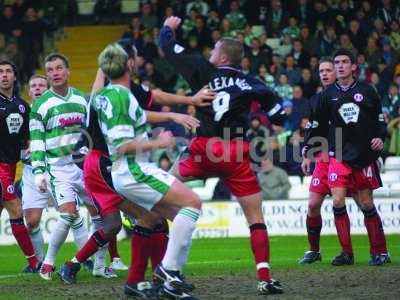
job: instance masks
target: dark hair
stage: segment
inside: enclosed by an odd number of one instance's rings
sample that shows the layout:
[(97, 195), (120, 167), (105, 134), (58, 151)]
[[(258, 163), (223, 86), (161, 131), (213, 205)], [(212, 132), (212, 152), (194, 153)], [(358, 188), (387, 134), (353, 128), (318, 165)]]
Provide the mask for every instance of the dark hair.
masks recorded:
[(125, 38), (127, 39), (122, 39), (117, 42), (125, 51), (128, 55), (129, 58), (136, 58), (137, 54), (137, 49), (131, 39)]
[(221, 38), (219, 41), (221, 45), (221, 49), (223, 53), (227, 55), (228, 57), (229, 62), (234, 65), (240, 65), (242, 59), (244, 55), (244, 49), (242, 44), (239, 40), (231, 38)]
[(68, 67), (69, 69), (69, 61), (67, 57), (59, 53), (52, 53), (47, 56), (46, 55), (45, 61), (45, 65), (48, 62), (54, 61), (54, 60), (58, 59), (62, 60), (67, 69)]
[(342, 48), (340, 49), (339, 49), (334, 53), (333, 58), (334, 59), (338, 56), (347, 56), (350, 60), (353, 65), (355, 62), (355, 58), (353, 53), (349, 50)]
[(7, 60), (1, 60), (0, 63), (0, 65), (10, 65), (12, 67), (15, 77), (17, 76), (17, 68), (15, 64), (11, 61)]

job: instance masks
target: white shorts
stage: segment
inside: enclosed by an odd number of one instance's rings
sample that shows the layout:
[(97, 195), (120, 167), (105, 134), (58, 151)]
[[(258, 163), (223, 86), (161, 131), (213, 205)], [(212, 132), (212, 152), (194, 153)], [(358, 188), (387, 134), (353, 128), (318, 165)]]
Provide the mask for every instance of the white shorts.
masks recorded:
[(84, 182), (83, 171), (73, 163), (68, 165), (60, 166), (48, 166), (47, 170), (48, 176), (48, 189), (51, 193), (55, 206), (58, 207), (66, 203), (74, 202), (78, 205), (82, 204), (93, 205), (92, 201), (86, 194), (84, 187)]
[(34, 181), (34, 176), (32, 172), (32, 165), (23, 164), (23, 170), (21, 183), (22, 201), (22, 209), (24, 210), (32, 208), (40, 208), (42, 209), (47, 208), (49, 198), (51, 198), (51, 194), (47, 191), (45, 193), (41, 193), (37, 188)]
[(175, 180), (175, 177), (152, 164), (147, 162), (136, 162), (134, 158), (121, 157), (121, 158), (114, 162), (112, 168), (112, 178), (115, 190), (122, 196), (128, 200), (134, 202), (139, 205), (148, 210), (151, 210), (156, 203), (166, 194)]

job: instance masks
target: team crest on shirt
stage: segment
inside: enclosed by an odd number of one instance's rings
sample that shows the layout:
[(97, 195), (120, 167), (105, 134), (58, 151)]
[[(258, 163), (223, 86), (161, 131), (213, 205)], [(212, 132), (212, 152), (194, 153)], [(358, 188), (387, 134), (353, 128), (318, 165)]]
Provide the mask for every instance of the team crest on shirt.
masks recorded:
[(339, 113), (345, 123), (346, 124), (353, 123), (357, 123), (358, 121), (359, 116), (360, 108), (357, 104), (353, 103), (346, 103), (342, 105), (338, 110)]
[(313, 178), (312, 181), (312, 185), (314, 186), (318, 186), (320, 184), (320, 180), (317, 178)]
[(329, 176), (329, 180), (332, 181), (332, 182), (337, 180), (337, 174), (335, 173), (331, 173)]
[(7, 192), (10, 194), (13, 194), (15, 190), (13, 185), (9, 185), (7, 188)]
[(358, 93), (355, 93), (353, 97), (356, 102), (360, 102), (364, 100), (362, 99), (364, 99), (362, 94)]
[(20, 112), (23, 113), (25, 113), (25, 106), (21, 104), (18, 106)]

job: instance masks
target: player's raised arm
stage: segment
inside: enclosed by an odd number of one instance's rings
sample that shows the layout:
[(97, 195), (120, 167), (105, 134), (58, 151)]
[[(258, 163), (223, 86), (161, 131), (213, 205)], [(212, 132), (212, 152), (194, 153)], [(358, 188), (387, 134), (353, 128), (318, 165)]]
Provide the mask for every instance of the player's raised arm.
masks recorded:
[(178, 28), (181, 22), (180, 18), (173, 16), (166, 18), (163, 26), (160, 31), (159, 44), (165, 55), (165, 57), (169, 63), (171, 63), (174, 67), (189, 83), (193, 87), (197, 90), (201, 89), (205, 85), (207, 84), (210, 78), (210, 74), (214, 68), (202, 55), (190, 55), (186, 53), (185, 48), (176, 42), (174, 31)]
[(257, 80), (257, 84), (253, 86), (253, 88), (259, 96), (258, 98), (262, 109), (267, 113), (268, 118), (270, 122), (276, 125), (282, 126), (285, 121), (287, 116), (281, 104), (282, 99), (271, 89), (266, 86), (261, 82)]
[(198, 91), (195, 95), (191, 96), (178, 95), (165, 92), (160, 89), (156, 89), (152, 90), (152, 93), (156, 102), (159, 104), (168, 106), (180, 104), (193, 105), (201, 107), (207, 106), (211, 105), (211, 101), (214, 100), (216, 93), (207, 87), (203, 87), (202, 89)]

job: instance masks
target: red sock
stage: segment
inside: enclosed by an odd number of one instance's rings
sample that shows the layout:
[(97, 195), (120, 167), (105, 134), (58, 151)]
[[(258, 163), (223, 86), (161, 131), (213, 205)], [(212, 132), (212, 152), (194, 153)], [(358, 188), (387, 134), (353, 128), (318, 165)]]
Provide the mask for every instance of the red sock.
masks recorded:
[(151, 247), (152, 246), (150, 236), (152, 230), (136, 225), (131, 239), (131, 264), (129, 268), (127, 282), (130, 285), (135, 284), (139, 282), (144, 281), (145, 272), (147, 267), (148, 260), (150, 255)]
[(152, 269), (154, 270), (157, 265), (160, 264), (165, 254), (167, 248), (168, 240), (168, 235), (164, 232), (153, 232), (151, 235), (151, 254), (150, 258), (151, 258)]
[(310, 251), (314, 251), (319, 252), (320, 248), (319, 244), (320, 240), (320, 235), (322, 227), (322, 220), (321, 215), (315, 217), (311, 217), (307, 215), (306, 222), (308, 237), (310, 247)]
[(28, 261), (29, 265), (30, 266), (34, 268), (38, 265), (38, 260), (35, 255), (33, 246), (27, 230), (25, 225), (24, 224), (23, 218), (19, 218), (17, 219), (10, 219), (10, 221), (12, 232), (19, 246), (23, 252)]
[(370, 245), (370, 252), (372, 255), (376, 255), (384, 253), (387, 253), (386, 242), (383, 228), (382, 224), (381, 219), (374, 206), (371, 210), (363, 210), (364, 216), (364, 223), (366, 227), (368, 234)]
[(95, 253), (96, 253), (99, 248), (104, 246), (108, 242), (105, 236), (104, 230), (103, 229), (99, 229), (91, 235), (91, 236), (85, 244), (78, 252), (75, 257), (78, 261), (78, 262), (82, 263)]
[(353, 254), (352, 244), (351, 240), (350, 231), (350, 221), (347, 213), (346, 206), (339, 208), (334, 207), (333, 209), (336, 229), (337, 229), (338, 238), (341, 245), (343, 251), (349, 254)]
[(257, 223), (250, 226), (250, 238), (252, 251), (255, 259), (257, 270), (258, 277), (260, 281), (266, 281), (270, 280), (269, 265), (269, 255), (270, 257), (269, 248), (269, 242), (267, 230), (266, 225), (262, 223)]
[(117, 245), (117, 238), (115, 235), (109, 242), (108, 250), (110, 255), (111, 261), (115, 258), (119, 258), (120, 256), (118, 252)]

